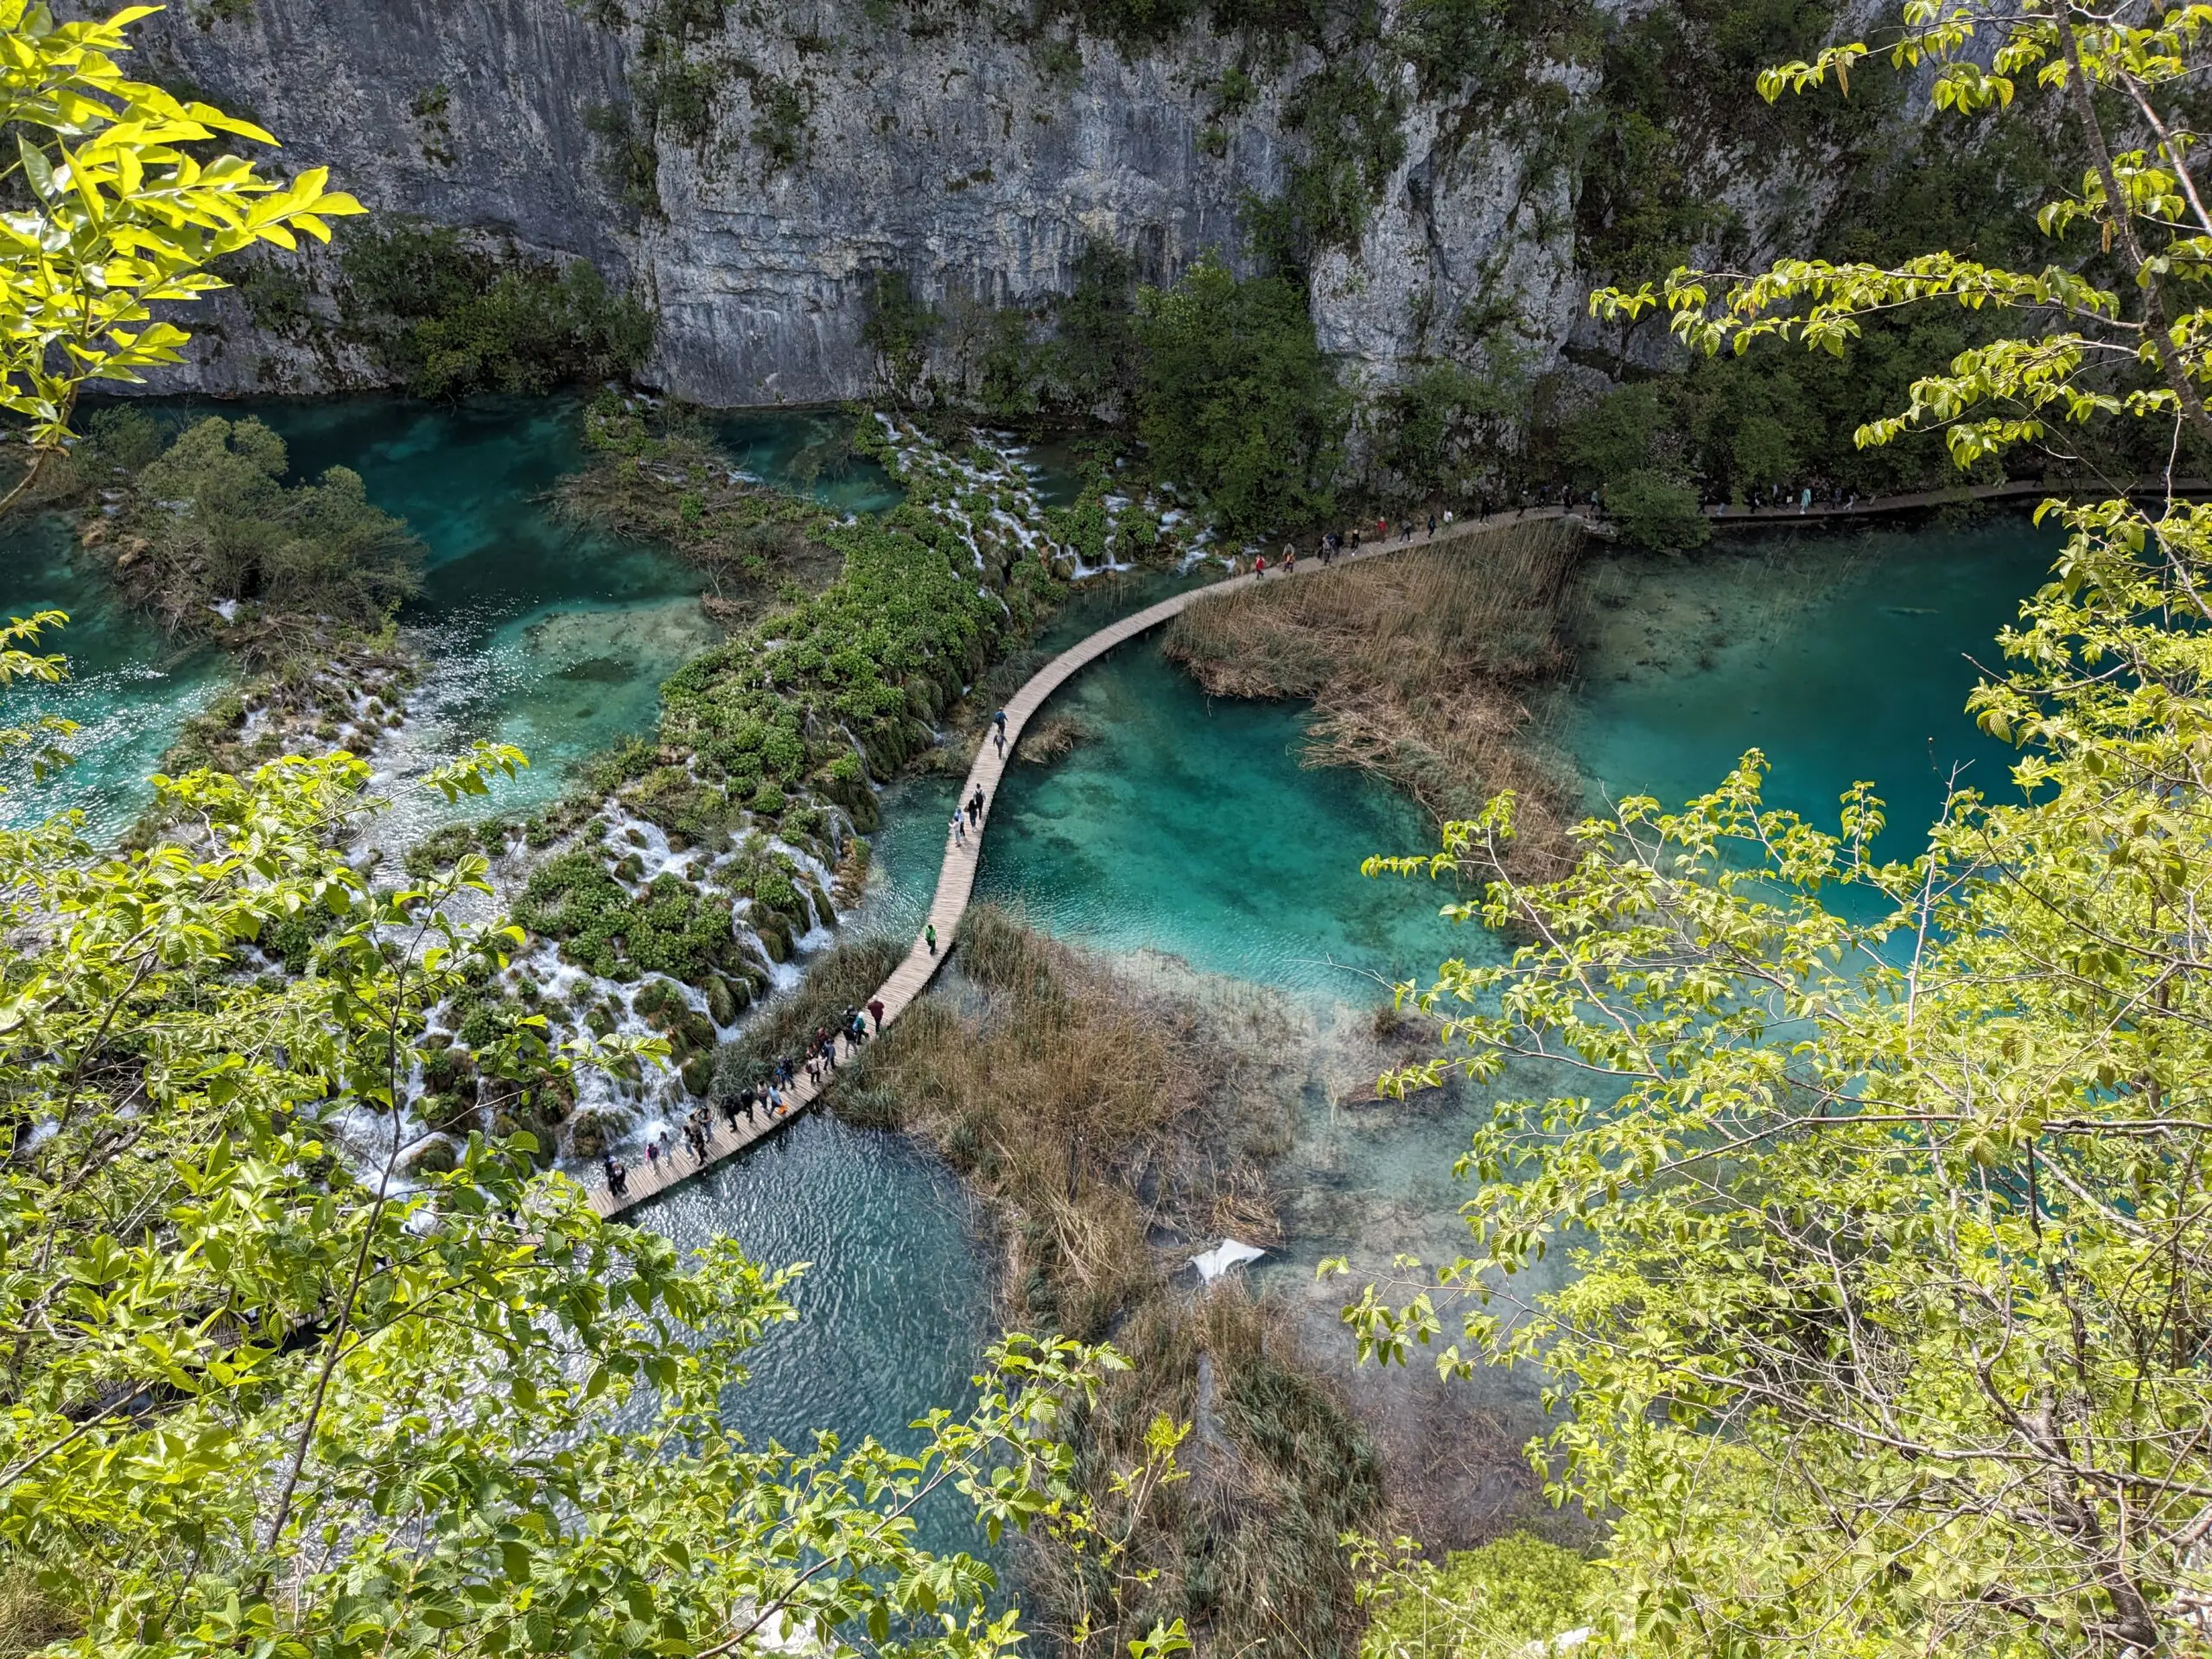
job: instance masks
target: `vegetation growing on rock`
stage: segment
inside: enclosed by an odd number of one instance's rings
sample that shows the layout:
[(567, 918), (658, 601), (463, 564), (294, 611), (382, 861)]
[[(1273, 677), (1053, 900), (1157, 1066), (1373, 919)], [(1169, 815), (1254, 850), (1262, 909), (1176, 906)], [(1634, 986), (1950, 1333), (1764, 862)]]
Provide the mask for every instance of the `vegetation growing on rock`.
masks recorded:
[(537, 258), (509, 246), (466, 239), (458, 229), (416, 222), (393, 222), (349, 239), (343, 252), (340, 311), (346, 326), (368, 341), (388, 372), (419, 396), (454, 397), (485, 391), (543, 393), (563, 385), (626, 377), (641, 365), (653, 338), (651, 315), (635, 299), (614, 293), (588, 262)]
[(210, 417), (184, 429), (132, 480), (117, 517), (88, 516), (79, 537), (108, 558), (123, 594), (169, 632), (213, 635), (251, 658), (268, 660), (326, 639), (379, 632), (415, 583), (420, 546), (403, 522), (368, 503), (359, 474), (334, 466), (315, 482), (287, 486), (288, 454), (283, 440), (258, 421)]

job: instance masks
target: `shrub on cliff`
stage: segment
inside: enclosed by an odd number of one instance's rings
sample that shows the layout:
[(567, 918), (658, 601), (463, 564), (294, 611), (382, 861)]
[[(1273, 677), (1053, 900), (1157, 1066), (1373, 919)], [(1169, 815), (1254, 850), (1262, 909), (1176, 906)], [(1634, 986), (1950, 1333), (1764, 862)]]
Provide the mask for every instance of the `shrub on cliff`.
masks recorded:
[(652, 344), (652, 318), (639, 302), (610, 289), (596, 269), (583, 260), (559, 263), (467, 245), (457, 229), (402, 221), (352, 239), (342, 256), (341, 315), (372, 344), (389, 371), (423, 397), (456, 397), (476, 391), (542, 393), (562, 385), (625, 376), (640, 365)]
[(1240, 278), (1211, 256), (1193, 267), (1171, 289), (1142, 290), (1136, 329), (1143, 351), (1138, 425), (1155, 475), (1200, 493), (1217, 525), (1238, 538), (1325, 517), (1334, 507), (1329, 484), (1340, 461), (1350, 405), (1319, 349), (1303, 287), (1279, 276)]

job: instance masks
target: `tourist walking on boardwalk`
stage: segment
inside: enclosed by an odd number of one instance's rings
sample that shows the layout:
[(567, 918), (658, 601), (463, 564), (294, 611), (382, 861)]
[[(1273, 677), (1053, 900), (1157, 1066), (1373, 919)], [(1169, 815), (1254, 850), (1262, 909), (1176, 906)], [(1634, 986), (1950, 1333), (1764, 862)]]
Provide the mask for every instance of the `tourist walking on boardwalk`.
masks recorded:
[(937, 937), (933, 924), (925, 925), (925, 938), (929, 953), (933, 958), (937, 954)]
[(1008, 724), (1006, 710), (1001, 707), (993, 715), (994, 739), (1001, 759), (1004, 755)]
[(604, 1171), (608, 1190), (615, 1198), (621, 1198), (626, 1194), (626, 1167), (614, 1156), (610, 1153), (604, 1158)]
[(875, 1033), (880, 1035), (883, 1028), (885, 1019), (885, 1007), (880, 998), (870, 999), (868, 1007), (868, 1012), (874, 1022)]
[(657, 1135), (649, 1137), (645, 1147), (645, 1156), (650, 1169), (657, 1167), (659, 1156), (658, 1139)]
[(950, 821), (951, 839), (958, 845), (964, 848), (966, 843), (964, 817), (963, 811), (957, 808)]
[(986, 804), (984, 792), (979, 785), (976, 790), (969, 804), (969, 816), (978, 830)]

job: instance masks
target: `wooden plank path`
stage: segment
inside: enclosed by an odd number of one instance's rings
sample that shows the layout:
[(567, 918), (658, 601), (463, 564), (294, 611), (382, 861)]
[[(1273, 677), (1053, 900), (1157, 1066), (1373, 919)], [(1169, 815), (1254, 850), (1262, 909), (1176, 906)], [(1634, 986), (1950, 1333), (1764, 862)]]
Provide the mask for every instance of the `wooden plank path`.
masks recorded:
[[(2030, 480), (1986, 486), (1965, 486), (1866, 499), (1853, 503), (1827, 505), (1816, 500), (1803, 511), (1793, 504), (1764, 507), (1707, 506), (1701, 510), (1715, 529), (1862, 517), (1925, 510), (1967, 503), (2033, 499), (2080, 497), (2102, 499), (2115, 493), (2113, 486), (2094, 480), (2074, 482)], [(2212, 494), (2212, 482), (2193, 480), (2142, 480), (2119, 493), (2131, 496), (2192, 498)]]
[[(944, 960), (969, 903), (979, 865), (983, 836), (1007, 765), (1028, 721), (1072, 675), (1117, 646), (1158, 626), (1202, 600), (1265, 581), (1299, 580), (1328, 567), (1308, 556), (1286, 578), (1278, 569), (1262, 577), (1249, 573), (1179, 594), (1099, 630), (1055, 658), (1022, 686), (1006, 705), (1007, 739), (1003, 754), (986, 734), (959, 798), (964, 803), (981, 790), (985, 802), (983, 821), (958, 842), (950, 836), (926, 922), (936, 930), (936, 950), (918, 937), (906, 958), (874, 995), (883, 1005), (885, 1024), (895, 1019), (925, 990)], [(716, 1113), (703, 1161), (695, 1160), (681, 1140), (661, 1160), (627, 1171), (624, 1192), (613, 1194), (595, 1169), (583, 1179), (592, 1205), (601, 1215), (613, 1216), (652, 1198), (772, 1134), (813, 1103), (821, 1090), (801, 1072), (783, 1092), (784, 1109), (772, 1118), (759, 1107), (732, 1127)], [(1706, 509), (1716, 528), (1823, 519), (1928, 508), (1967, 501), (2066, 493), (2064, 486), (2012, 482), (1872, 499), (1846, 506)], [(1503, 526), (1579, 515), (1581, 509), (1544, 506), (1506, 511), (1440, 526), (1433, 536), (1415, 530), (1338, 555), (1336, 563), (1378, 556), (1415, 545), (1462, 539)], [(2175, 494), (2212, 493), (2212, 486), (2192, 480), (2174, 483)], [(2137, 493), (2164, 493), (2161, 483), (2139, 485)]]
[[(948, 836), (940, 874), (926, 920), (937, 934), (935, 951), (918, 936), (906, 957), (874, 995), (883, 1005), (886, 1025), (897, 1018), (925, 989), (944, 959), (969, 900), (980, 861), (982, 840), (1002, 778), (1025, 728), (1049, 698), (1077, 672), (1117, 646), (1166, 622), (1198, 601), (1265, 581), (1300, 580), (1325, 568), (1317, 557), (1301, 558), (1287, 577), (1272, 567), (1264, 577), (1248, 573), (1178, 594), (1096, 632), (1055, 658), (1021, 686), (1006, 704), (1007, 741), (1003, 754), (987, 733), (959, 797), (963, 804), (981, 790), (985, 802), (983, 819), (959, 842)], [(582, 1179), (594, 1209), (609, 1217), (645, 1202), (768, 1136), (813, 1103), (821, 1090), (800, 1071), (783, 1092), (784, 1111), (772, 1118), (760, 1107), (732, 1126), (716, 1110), (704, 1160), (695, 1160), (680, 1138), (659, 1160), (627, 1170), (624, 1192), (614, 1194), (596, 1169)], [(1506, 512), (1439, 527), (1433, 537), (1410, 531), (1338, 555), (1335, 563), (1377, 556), (1418, 544), (1459, 540), (1505, 525), (1568, 517), (1567, 509), (1551, 506)], [(840, 1058), (850, 1055), (849, 1046), (840, 1043)]]

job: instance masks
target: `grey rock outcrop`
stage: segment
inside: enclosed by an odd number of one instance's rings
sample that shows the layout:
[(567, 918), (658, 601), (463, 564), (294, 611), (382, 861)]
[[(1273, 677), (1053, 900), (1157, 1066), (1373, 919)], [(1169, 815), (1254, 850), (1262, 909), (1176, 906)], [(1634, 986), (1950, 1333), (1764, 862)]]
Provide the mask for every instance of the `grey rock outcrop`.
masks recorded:
[[(1130, 253), (1143, 280), (1166, 282), (1211, 249), (1238, 264), (1246, 202), (1278, 196), (1308, 143), (1287, 120), (1298, 81), (1319, 62), (1308, 48), (1281, 48), (1232, 117), (1220, 114), (1223, 79), (1249, 44), (1194, 28), (1160, 50), (1136, 55), (983, 4), (931, 7), (781, 0), (727, 6), (719, 27), (683, 42), (682, 60), (699, 94), (686, 138), (662, 125), (648, 156), (657, 212), (625, 200), (614, 181), (618, 126), (657, 60), (637, 21), (599, 22), (587, 0), (244, 0), (215, 16), (204, 0), (181, 0), (143, 27), (143, 68), (256, 118), (285, 139), (284, 166), (321, 165), (375, 208), (493, 233), (536, 253), (584, 257), (647, 302), (658, 327), (650, 378), (683, 397), (722, 405), (812, 402), (866, 394), (877, 375), (862, 330), (880, 272), (898, 272), (948, 320), (938, 349), (957, 354), (964, 323), (996, 307), (1038, 307), (1071, 287), (1078, 258), (1094, 238)], [(1586, 274), (1576, 269), (1573, 171), (1507, 116), (1478, 119), (1420, 102), (1410, 67), (1384, 60), (1363, 67), (1401, 98), (1405, 154), (1374, 201), (1358, 250), (1325, 252), (1311, 273), (1319, 338), (1355, 385), (1386, 385), (1426, 354), (1468, 351), (1467, 317), (1510, 315), (1522, 364), (1548, 367), (1582, 324)], [(272, 338), (234, 298), (199, 313), (193, 363), (162, 378), (165, 390), (312, 390), (374, 383), (373, 363), (321, 337)], [(1575, 98), (1587, 72), (1539, 64), (1531, 73)], [(327, 315), (330, 263), (308, 261)]]

